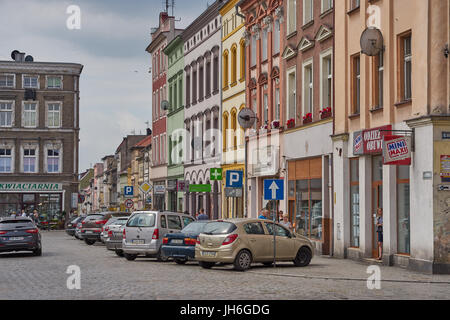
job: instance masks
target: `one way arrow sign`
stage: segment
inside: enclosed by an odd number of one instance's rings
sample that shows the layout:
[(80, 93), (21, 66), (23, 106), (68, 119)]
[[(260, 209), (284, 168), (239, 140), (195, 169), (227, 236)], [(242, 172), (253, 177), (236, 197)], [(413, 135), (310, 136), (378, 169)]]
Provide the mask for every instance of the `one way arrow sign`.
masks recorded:
[(278, 180), (264, 180), (264, 200), (283, 200), (284, 198), (284, 180), (280, 179)]

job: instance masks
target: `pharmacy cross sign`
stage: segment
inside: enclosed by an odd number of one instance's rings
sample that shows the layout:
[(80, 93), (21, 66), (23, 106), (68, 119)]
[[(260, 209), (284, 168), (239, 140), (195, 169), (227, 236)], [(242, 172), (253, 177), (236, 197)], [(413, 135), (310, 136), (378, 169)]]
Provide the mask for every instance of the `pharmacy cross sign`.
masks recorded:
[(223, 180), (222, 174), (223, 172), (221, 168), (213, 168), (211, 169), (210, 170), (210, 180), (212, 181), (214, 181), (219, 180), (217, 181)]

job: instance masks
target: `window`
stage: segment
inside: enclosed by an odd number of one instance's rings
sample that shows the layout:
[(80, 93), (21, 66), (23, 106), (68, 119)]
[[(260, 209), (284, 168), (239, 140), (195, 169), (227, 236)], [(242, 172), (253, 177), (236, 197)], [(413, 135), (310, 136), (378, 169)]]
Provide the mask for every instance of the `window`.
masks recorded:
[(276, 19), (274, 25), (274, 29), (272, 34), (273, 38), (273, 53), (274, 55), (279, 53), (280, 51), (280, 23), (279, 19)]
[(204, 98), (204, 72), (203, 61), (200, 65), (199, 70), (199, 100), (203, 100)]
[[(267, 125), (269, 120), (269, 113), (268, 115), (269, 109), (268, 94), (266, 89), (265, 88), (263, 95), (263, 125)], [(267, 88), (267, 84), (263, 86), (266, 88)]]
[(188, 73), (186, 76), (186, 106), (189, 106), (190, 104), (190, 98), (191, 94), (190, 90), (191, 86), (191, 81), (190, 76)]
[(26, 173), (33, 173), (37, 172), (36, 169), (37, 158), (36, 149), (30, 149), (28, 148), (23, 150), (23, 172)]
[[(274, 106), (275, 110), (274, 115), (274, 120), (280, 120), (280, 89), (279, 87), (275, 87), (274, 102)], [(274, 81), (276, 82), (279, 81), (278, 78)]]
[(313, 0), (303, 0), (303, 23), (304, 25), (313, 20), (313, 11), (314, 7)]
[(287, 109), (288, 120), (292, 119), (296, 122), (296, 73), (295, 69), (288, 73), (288, 111)]
[(264, 235), (265, 233), (263, 228), (260, 222), (257, 222), (253, 223), (249, 223), (244, 225), (244, 229), (247, 234), (258, 235)]
[[(210, 96), (211, 92), (211, 62), (209, 57), (207, 58), (206, 67), (206, 84), (205, 88), (206, 88), (205, 94), (206, 96)], [(182, 95), (182, 93), (180, 89), (180, 98)]]
[(303, 65), (303, 87), (304, 98), (303, 96), (304, 115), (308, 114), (313, 112), (313, 66), (312, 62), (310, 62)]
[(163, 228), (167, 228), (167, 224), (166, 217), (165, 215), (161, 215), (160, 218), (160, 227)]
[(373, 103), (375, 108), (379, 108), (383, 106), (383, 85), (384, 63), (384, 55), (383, 57), (384, 52), (380, 51), (379, 55), (374, 57), (373, 60), (374, 65), (373, 76), (373, 85), (374, 89), (373, 96)]
[(223, 118), (223, 125), (222, 123), (223, 129), (223, 150), (224, 152), (227, 151), (227, 147), (228, 131), (229, 128), (228, 119), (229, 118), (228, 113), (224, 113)]
[(317, 239), (322, 239), (322, 183), (321, 179), (312, 179), (308, 180), (296, 180), (296, 203), (297, 201), (296, 210), (296, 226), (297, 232), (305, 236)]
[(12, 171), (12, 149), (10, 148), (0, 148), (0, 172), (3, 173), (11, 173)]
[(60, 150), (51, 148), (47, 150), (47, 172), (50, 173), (59, 173), (60, 171)]
[(181, 220), (179, 216), (168, 215), (167, 217), (168, 223), (168, 228), (171, 229), (181, 230), (182, 228)]
[(360, 6), (360, 0), (349, 0), (350, 2), (350, 7), (351, 11), (353, 9), (359, 8)]
[(50, 103), (48, 104), (47, 117), (47, 123), (48, 127), (53, 128), (59, 128), (61, 125), (61, 107), (60, 103)]
[(256, 34), (253, 34), (251, 38), (251, 67), (257, 66), (256, 65), (256, 53), (257, 45)]
[(353, 114), (359, 114), (360, 112), (360, 58), (359, 54), (353, 57), (352, 58), (352, 62), (351, 66), (352, 70), (352, 111)]
[(233, 45), (231, 49), (231, 83), (232, 85), (236, 83), (237, 79), (237, 46), (235, 45)]
[(228, 77), (229, 68), (228, 61), (228, 50), (226, 50), (223, 54), (223, 87), (224, 89), (228, 87), (229, 80)]
[(350, 221), (351, 226), (350, 233), (350, 247), (360, 247), (360, 207), (359, 184), (359, 158), (354, 158), (350, 160), (350, 210), (351, 214)]
[(412, 97), (412, 85), (411, 81), (412, 67), (412, 58), (411, 37), (411, 33), (400, 37), (400, 56), (401, 62), (400, 66), (401, 70), (400, 79), (401, 82), (400, 95), (401, 93), (400, 100), (410, 100)]
[(397, 166), (397, 216), (398, 252), (404, 254), (410, 254), (410, 166)]
[(0, 102), (0, 127), (11, 127), (13, 123), (13, 102)]
[(288, 20), (287, 29), (287, 34), (289, 34), (295, 31), (296, 29), (296, 12), (297, 8), (296, 4), (297, 0), (288, 0), (287, 7), (288, 12), (287, 13)]
[(23, 76), (23, 88), (38, 88), (38, 76)]
[(323, 13), (329, 10), (333, 7), (333, 0), (321, 0), (321, 13)]
[(268, 56), (268, 29), (266, 28), (264, 28), (262, 32), (262, 61), (263, 61), (267, 60)]
[(4, 75), (0, 75), (0, 87), (7, 87), (14, 88), (15, 86), (14, 79), (15, 81), (15, 76), (13, 75), (6, 75), (2, 74)]
[(333, 73), (332, 66), (332, 58), (331, 53), (322, 57), (321, 64), (321, 108), (327, 108), (332, 106), (332, 90), (333, 78), (332, 71)]
[(213, 71), (214, 75), (213, 82), (213, 94), (217, 93), (218, 92), (219, 80), (220, 75), (219, 68), (219, 58), (218, 56), (214, 56), (213, 63)]
[(61, 89), (62, 87), (62, 81), (61, 77), (59, 77), (49, 76), (47, 79), (47, 88), (52, 89)]
[(243, 38), (240, 42), (240, 81), (244, 81), (245, 79), (245, 70), (246, 60), (245, 62), (246, 50), (245, 41)]
[(198, 70), (194, 69), (192, 79), (192, 102), (193, 104), (197, 103), (197, 71)]
[(33, 128), (37, 126), (37, 103), (24, 103), (23, 114), (23, 127), (28, 128)]

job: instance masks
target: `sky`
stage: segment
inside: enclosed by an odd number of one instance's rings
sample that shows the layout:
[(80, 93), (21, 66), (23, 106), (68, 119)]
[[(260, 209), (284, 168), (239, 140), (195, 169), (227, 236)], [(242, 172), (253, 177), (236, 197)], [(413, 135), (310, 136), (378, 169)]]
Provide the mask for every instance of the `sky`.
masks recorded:
[[(34, 57), (34, 61), (47, 62), (70, 62), (84, 65), (80, 80), (80, 162), (79, 173), (83, 172), (106, 155), (113, 154), (124, 137), (132, 132), (145, 134), (148, 120), (151, 126), (152, 90), (151, 74), (147, 72), (151, 65), (151, 57), (145, 50), (151, 40), (150, 29), (159, 25), (159, 12), (163, 10), (163, 0), (76, 0), (72, 1), (58, 0), (0, 0), (0, 60), (11, 60), (11, 52), (16, 49)], [(174, 14), (177, 19), (176, 28), (185, 28), (202, 13), (213, 0), (175, 0)], [(77, 5), (81, 11), (81, 25), (79, 30), (71, 30), (67, 28), (66, 21), (71, 15), (65, 12), (70, 5)]]

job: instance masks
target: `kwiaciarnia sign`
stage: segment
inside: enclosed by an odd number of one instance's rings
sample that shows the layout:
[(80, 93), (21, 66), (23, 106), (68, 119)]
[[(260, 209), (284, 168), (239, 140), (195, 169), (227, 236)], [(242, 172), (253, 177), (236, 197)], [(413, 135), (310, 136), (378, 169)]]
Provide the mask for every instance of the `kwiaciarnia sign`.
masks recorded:
[(61, 191), (62, 189), (62, 184), (58, 183), (0, 183), (0, 192), (42, 192), (57, 191)]

